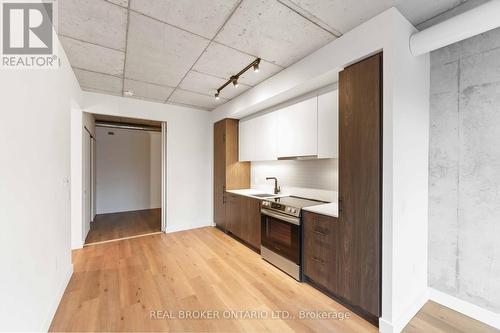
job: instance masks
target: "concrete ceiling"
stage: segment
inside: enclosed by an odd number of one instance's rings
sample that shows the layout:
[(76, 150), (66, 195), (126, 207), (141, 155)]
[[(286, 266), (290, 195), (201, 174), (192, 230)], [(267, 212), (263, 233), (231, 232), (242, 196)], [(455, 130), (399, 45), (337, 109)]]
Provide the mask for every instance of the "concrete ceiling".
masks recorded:
[[(121, 96), (127, 91), (134, 91), (134, 97), (159, 102), (179, 104), (207, 110), (211, 110), (301, 59), (360, 24), (394, 5), (416, 26), (461, 4), (463, 0), (114, 0), (64, 0), (59, 3), (59, 35), (82, 89)], [(259, 74), (250, 70), (240, 78), (240, 86), (236, 88), (229, 86), (222, 91), (220, 100), (214, 100), (213, 95), (218, 87), (257, 57), (262, 58)]]

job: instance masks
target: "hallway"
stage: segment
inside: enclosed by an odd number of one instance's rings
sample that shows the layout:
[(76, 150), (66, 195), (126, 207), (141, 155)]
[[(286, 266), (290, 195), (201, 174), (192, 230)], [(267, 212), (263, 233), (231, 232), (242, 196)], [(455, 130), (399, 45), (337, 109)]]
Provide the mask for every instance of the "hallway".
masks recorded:
[(85, 245), (135, 236), (148, 234), (161, 231), (161, 209), (150, 209), (146, 210), (133, 211), (105, 214), (100, 214), (96, 216), (95, 221), (90, 224), (90, 230), (86, 238)]

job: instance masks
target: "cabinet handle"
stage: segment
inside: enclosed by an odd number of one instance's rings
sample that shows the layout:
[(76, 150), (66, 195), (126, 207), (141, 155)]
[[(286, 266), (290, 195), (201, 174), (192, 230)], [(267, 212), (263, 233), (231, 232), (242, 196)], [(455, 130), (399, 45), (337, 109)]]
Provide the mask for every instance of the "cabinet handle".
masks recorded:
[(326, 236), (329, 234), (316, 230), (316, 228), (313, 232), (322, 236)]
[(311, 259), (321, 264), (324, 264), (324, 261), (319, 259), (315, 257), (311, 257)]

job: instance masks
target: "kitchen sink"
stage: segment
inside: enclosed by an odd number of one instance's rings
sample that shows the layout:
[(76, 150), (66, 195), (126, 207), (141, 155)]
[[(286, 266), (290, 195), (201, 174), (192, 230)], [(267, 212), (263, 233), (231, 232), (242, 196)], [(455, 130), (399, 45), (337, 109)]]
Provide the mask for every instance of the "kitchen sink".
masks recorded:
[(278, 196), (274, 194), (268, 194), (264, 193), (262, 194), (256, 194), (252, 195), (252, 196), (260, 198), (268, 198)]

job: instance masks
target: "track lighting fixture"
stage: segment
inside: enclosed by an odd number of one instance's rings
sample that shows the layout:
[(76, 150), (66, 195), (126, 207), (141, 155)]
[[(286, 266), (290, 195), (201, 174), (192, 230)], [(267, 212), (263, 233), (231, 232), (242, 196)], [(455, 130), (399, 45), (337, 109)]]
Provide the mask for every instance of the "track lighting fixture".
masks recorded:
[(231, 76), (229, 80), (223, 85), (217, 89), (217, 91), (214, 96), (216, 100), (219, 100), (219, 96), (222, 89), (223, 89), (228, 85), (232, 83), (235, 88), (239, 87), (239, 83), (238, 81), (241, 76), (242, 75), (251, 68), (253, 67), (254, 72), (259, 72), (259, 65), (261, 60), (262, 59), (258, 58), (251, 63), (245, 67), (245, 68), (235, 75)]

